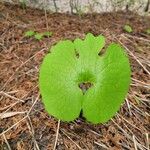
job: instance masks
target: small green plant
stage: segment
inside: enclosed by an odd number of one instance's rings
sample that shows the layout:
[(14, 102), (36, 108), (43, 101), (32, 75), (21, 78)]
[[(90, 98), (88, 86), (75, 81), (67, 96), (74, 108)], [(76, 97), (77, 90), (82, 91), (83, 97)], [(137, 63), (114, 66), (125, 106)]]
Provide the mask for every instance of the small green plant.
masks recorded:
[(43, 37), (48, 37), (52, 36), (52, 32), (47, 31), (45, 32), (41, 32), (43, 33), (36, 32), (32, 30), (28, 30), (30, 31), (26, 31), (24, 35), (26, 37), (33, 37), (33, 35), (35, 39), (38, 40), (42, 40)]
[(51, 53), (47, 54), (44, 59), (40, 69), (39, 80), (39, 86), (42, 97), (42, 99), (48, 113), (64, 121), (72, 121), (78, 117), (79, 117), (81, 111), (83, 112), (83, 116), (89, 121), (93, 123), (103, 123), (107, 121), (119, 110), (120, 106), (124, 99), (128, 91), (129, 86), (130, 82), (130, 66), (128, 58), (124, 50), (120, 45), (113, 43), (109, 45), (104, 54), (99, 53), (105, 45), (105, 38), (102, 36), (95, 37), (90, 33), (86, 35), (85, 40), (77, 39), (73, 42), (69, 40), (61, 41), (57, 44), (51, 48)]
[(26, 31), (24, 35), (26, 37), (31, 37), (35, 35), (35, 32), (32, 30), (28, 30), (30, 31)]
[(20, 1), (20, 5), (22, 9), (26, 9), (26, 0), (20, 0), (19, 3)]
[(52, 36), (52, 32), (46, 31), (47, 32), (43, 32), (43, 36), (48, 37)]
[(124, 31), (129, 32), (127, 33), (132, 33), (133, 31), (132, 27), (128, 25), (125, 25), (124, 27)]
[(38, 40), (42, 40), (42, 39), (44, 35), (41, 33), (36, 33), (34, 36), (35, 39)]
[(148, 34), (150, 34), (150, 29), (147, 29), (146, 32)]

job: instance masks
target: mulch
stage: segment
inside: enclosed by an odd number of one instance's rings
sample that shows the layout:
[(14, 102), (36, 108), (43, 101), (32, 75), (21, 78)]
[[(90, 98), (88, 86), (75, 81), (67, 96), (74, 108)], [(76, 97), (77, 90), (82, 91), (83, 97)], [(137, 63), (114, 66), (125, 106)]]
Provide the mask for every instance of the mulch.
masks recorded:
[[(4, 114), (3, 118), (0, 119), (0, 149), (5, 150), (9, 149), (16, 150), (28, 150), (32, 149), (49, 150), (53, 149), (55, 141), (56, 143), (56, 150), (74, 150), (78, 149), (95, 150), (107, 149), (112, 150), (132, 150), (136, 149), (149, 150), (150, 116), (150, 46), (150, 35), (146, 34), (145, 30), (150, 28), (150, 17), (140, 16), (131, 12), (117, 12), (97, 14), (84, 14), (80, 16), (77, 15), (54, 13), (47, 12), (47, 14), (43, 11), (29, 8), (23, 9), (19, 6), (0, 3), (0, 114)], [(84, 38), (89, 31), (95, 35), (103, 34), (107, 39), (107, 43), (114, 42), (120, 43), (125, 49), (129, 56), (132, 69), (132, 82), (126, 99), (119, 112), (111, 120), (104, 124), (93, 125), (80, 118), (71, 123), (64, 122), (60, 122), (60, 126), (58, 129), (58, 120), (52, 116), (48, 115), (44, 108), (43, 104), (39, 95), (38, 80), (39, 67), (45, 54), (49, 52), (52, 45), (63, 39), (68, 39), (73, 40), (77, 37)], [(29, 30), (33, 30), (39, 32), (51, 31), (54, 34), (48, 38), (44, 38), (40, 41), (33, 38), (28, 38), (24, 36), (24, 33)], [(124, 31), (123, 28), (126, 23), (133, 27), (133, 33), (129, 34)], [(59, 128), (58, 139), (56, 137), (58, 130)], [(19, 112), (16, 114), (13, 112)]]

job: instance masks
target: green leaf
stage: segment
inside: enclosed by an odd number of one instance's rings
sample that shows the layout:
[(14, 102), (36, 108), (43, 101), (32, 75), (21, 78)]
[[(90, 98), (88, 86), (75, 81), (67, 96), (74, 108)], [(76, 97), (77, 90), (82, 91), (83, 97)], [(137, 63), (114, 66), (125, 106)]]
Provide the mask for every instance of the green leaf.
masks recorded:
[[(77, 39), (73, 42), (68, 40), (64, 41), (61, 41), (57, 44), (51, 48), (52, 53), (47, 54), (43, 61), (40, 69), (39, 82), (40, 91), (42, 96), (42, 99), (49, 114), (50, 114), (61, 120), (66, 121), (72, 121), (77, 118), (82, 110), (83, 112), (83, 116), (89, 121), (93, 123), (102, 123), (108, 121), (119, 109), (122, 102), (123, 102), (128, 90), (130, 82), (130, 67), (128, 58), (126, 54), (122, 48), (117, 44), (113, 43), (107, 48), (105, 53), (101, 56), (98, 55), (100, 51), (105, 45), (105, 40), (103, 36), (94, 37), (90, 32), (86, 37), (85, 40)], [(78, 85), (82, 83), (91, 83), (92, 85), (84, 94)], [(79, 57), (75, 56), (78, 52)]]
[(48, 37), (52, 36), (52, 32), (46, 31), (47, 32), (43, 32), (43, 36)]
[(125, 31), (129, 33), (132, 33), (133, 31), (132, 27), (128, 25), (125, 25), (124, 28)]
[(26, 36), (24, 37), (31, 37), (35, 35), (35, 32), (31, 30), (27, 31), (26, 31), (24, 35)]
[(146, 32), (148, 34), (150, 34), (150, 29), (147, 29)]
[(43, 34), (41, 33), (36, 33), (34, 36), (36, 40), (41, 40), (43, 38)]

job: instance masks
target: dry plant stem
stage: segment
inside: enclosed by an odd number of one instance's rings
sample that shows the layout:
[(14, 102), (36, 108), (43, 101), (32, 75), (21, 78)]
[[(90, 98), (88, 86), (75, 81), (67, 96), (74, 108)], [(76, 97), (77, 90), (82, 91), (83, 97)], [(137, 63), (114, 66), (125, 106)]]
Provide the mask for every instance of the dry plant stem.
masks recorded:
[[(114, 124), (122, 131), (127, 138), (133, 142), (133, 138), (121, 127), (118, 125), (120, 124), (118, 124), (112, 119), (111, 119)], [(141, 150), (141, 144), (140, 146), (138, 142), (137, 144), (139, 145), (137, 145)], [(142, 144), (142, 146), (143, 146), (143, 145)]]
[(10, 118), (17, 115), (21, 114), (25, 114), (27, 112), (23, 111), (25, 112), (18, 112), (14, 111), (16, 112), (5, 112), (7, 113), (3, 112), (5, 113), (0, 113), (0, 119)]
[(58, 120), (58, 123), (57, 128), (55, 141), (54, 145), (53, 150), (56, 150), (58, 138), (60, 126), (60, 120)]
[(40, 95), (39, 93), (36, 99), (32, 105), (27, 113), (27, 115), (17, 122), (7, 129), (0, 134), (0, 136), (1, 136), (16, 126), (21, 122), (27, 118), (32, 110), (37, 101), (38, 101)]
[[(21, 101), (18, 101), (14, 103), (9, 105), (10, 106), (6, 106), (6, 110), (7, 109), (5, 112), (9, 111), (10, 109), (20, 102)], [(22, 99), (26, 97), (29, 93), (36, 89), (38, 85), (37, 84), (34, 88), (33, 86), (33, 89), (27, 93), (27, 94), (22, 97)], [(25, 100), (23, 101), (25, 101), (29, 100), (27, 99)], [(5, 110), (4, 108), (3, 110)]]
[(141, 40), (145, 42), (150, 43), (150, 40), (142, 38), (143, 37), (139, 37), (127, 34), (122, 34), (120, 35), (126, 38), (129, 37), (134, 39)]
[(20, 120), (7, 129), (0, 134), (0, 136), (1, 136), (16, 126), (21, 122), (27, 118), (27, 115)]
[(68, 136), (65, 131), (61, 129), (61, 132), (73, 143), (79, 148), (77, 149), (83, 150), (78, 144), (71, 139), (72, 138)]
[(133, 134), (133, 138), (134, 146), (135, 150), (139, 150), (137, 148), (137, 142), (136, 144), (135, 136)]
[(134, 128), (141, 132), (141, 130), (139, 128), (132, 124), (121, 115), (117, 113), (118, 117), (119, 116), (126, 122)]
[(102, 136), (102, 135), (90, 129), (87, 130), (94, 134), (98, 136)]
[(49, 31), (48, 19), (47, 18), (47, 12), (45, 8), (44, 13), (45, 11), (45, 15), (46, 27), (47, 31)]
[(129, 112), (129, 115), (132, 116), (131, 109), (131, 107), (129, 103), (127, 97), (125, 100), (127, 104)]
[(56, 2), (56, 0), (52, 0), (55, 8), (55, 12), (58, 12), (58, 8)]
[(38, 100), (40, 96), (39, 92), (38, 95), (36, 99), (27, 113), (27, 115), (29, 115), (35, 105)]
[(129, 84), (132, 86), (137, 87), (141, 87), (145, 88), (150, 89), (150, 86), (146, 86), (138, 84)]
[(146, 132), (146, 136), (147, 148), (149, 150), (150, 149), (149, 136), (148, 132), (147, 134)]
[(132, 78), (131, 79), (136, 82), (137, 82), (146, 86), (150, 86), (150, 84), (148, 84), (139, 80)]
[(95, 144), (107, 150), (109, 150), (109, 147), (108, 147), (101, 143), (99, 143), (95, 141), (94, 142)]
[(34, 129), (30, 118), (28, 114), (28, 118), (27, 116), (28, 120), (27, 125), (29, 129), (31, 135), (34, 141), (35, 147), (35, 149), (40, 150), (40, 149), (34, 135), (35, 131), (34, 133)]
[(144, 70), (144, 71), (148, 73), (149, 76), (150, 74), (150, 72), (146, 69), (145, 65), (144, 67), (143, 65), (138, 59), (126, 46), (119, 40), (118, 39), (119, 42), (127, 51), (139, 64)]
[(5, 95), (5, 96), (15, 100), (20, 102), (24, 102), (24, 100), (22, 100), (10, 95), (7, 93), (3, 91), (2, 92), (1, 90), (0, 95)]
[[(141, 142), (140, 141), (133, 133), (127, 126), (125, 123), (124, 125), (132, 135), (132, 137), (128, 134), (129, 137), (127, 138), (134, 142), (134, 144), (136, 144), (136, 147), (137, 147), (142, 150), (144, 149), (148, 149), (143, 145), (142, 145), (139, 143), (137, 142)], [(140, 131), (141, 130), (137, 128), (137, 127), (133, 125), (131, 126), (138, 130)], [(118, 127), (119, 129), (119, 126), (116, 122), (112, 120)], [(125, 134), (127, 134), (123, 129), (123, 128), (120, 127), (120, 130), (121, 128), (123, 132), (124, 131)], [(137, 139), (137, 141), (133, 141), (136, 140)], [(118, 115), (117, 116), (118, 118)], [(128, 122), (128, 124), (129, 124), (129, 123)], [(130, 123), (130, 125), (131, 125), (131, 124)], [(142, 133), (141, 132), (141, 134), (142, 134)], [(133, 138), (133, 136), (134, 136), (134, 137)], [(142, 147), (143, 147), (143, 148), (142, 149)], [(134, 145), (134, 146), (135, 146), (135, 145)]]
[[(13, 91), (5, 92), (8, 94), (14, 94), (18, 92), (20, 92), (20, 90), (17, 90)], [(2, 92), (3, 92), (3, 91), (2, 90)]]
[(129, 103), (132, 105), (139, 114), (145, 117), (147, 114), (141, 110), (130, 101)]
[(8, 148), (8, 150), (12, 150), (5, 136), (5, 134), (3, 134), (3, 137)]
[(11, 75), (7, 81), (3, 86), (1, 90), (3, 90), (8, 83), (13, 80), (13, 77), (17, 71), (21, 68), (27, 63), (30, 61), (37, 55), (47, 49), (45, 48), (42, 49), (36, 53), (28, 59), (17, 68), (16, 69), (12, 75)]

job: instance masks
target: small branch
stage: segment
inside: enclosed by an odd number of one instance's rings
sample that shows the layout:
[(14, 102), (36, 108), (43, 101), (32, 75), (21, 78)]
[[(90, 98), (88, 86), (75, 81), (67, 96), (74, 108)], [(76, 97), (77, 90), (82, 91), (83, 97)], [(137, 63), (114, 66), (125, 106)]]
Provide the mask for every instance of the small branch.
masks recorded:
[(47, 13), (46, 9), (44, 10), (45, 14), (46, 26), (47, 31), (49, 31), (49, 27), (48, 22)]
[(62, 131), (64, 135), (73, 143), (77, 146), (79, 150), (83, 150), (78, 144), (71, 139), (72, 138), (68, 136), (64, 130), (61, 130), (61, 133)]
[(37, 101), (38, 101), (40, 95), (39, 93), (36, 99), (32, 105), (27, 113), (27, 115), (17, 122), (7, 129), (1, 133), (0, 132), (0, 136), (4, 134), (16, 126), (21, 122), (27, 118), (32, 110)]
[(150, 0), (148, 0), (147, 3), (146, 7), (145, 8), (145, 12), (148, 12), (149, 10), (150, 4)]
[(3, 137), (8, 148), (8, 150), (12, 150), (6, 138), (5, 134), (3, 134)]
[(94, 142), (95, 144), (107, 150), (109, 149), (107, 146), (101, 143), (99, 143), (95, 141)]
[(54, 8), (55, 6), (55, 11), (58, 12), (58, 8), (56, 2), (56, 0), (53, 0)]
[(146, 134), (146, 139), (147, 143), (146, 141), (147, 145), (147, 149), (149, 150), (150, 149), (149, 145), (150, 147), (149, 140), (149, 134), (148, 133), (144, 133)]
[(126, 101), (129, 112), (129, 115), (132, 116), (131, 109), (130, 110), (131, 107), (129, 103), (127, 98), (124, 100)]
[(7, 129), (1, 133), (0, 132), (0, 136), (1, 136), (16, 126), (21, 122), (27, 118), (27, 115), (20, 120)]
[(56, 149), (58, 138), (60, 125), (60, 120), (58, 120), (58, 123), (57, 128), (55, 141), (54, 145), (53, 150), (57, 150)]
[(31, 119), (28, 115), (28, 120), (27, 125), (29, 129), (29, 131), (33, 139), (36, 149), (36, 150), (40, 150), (40, 149), (37, 142), (35, 138), (35, 134), (34, 136), (35, 132), (31, 121)]
[(24, 62), (17, 68), (16, 69), (13, 74), (12, 74), (1, 88), (2, 91), (10, 81), (11, 82), (14, 78), (13, 78), (17, 71), (18, 73), (19, 69), (20, 69), (26, 64), (30, 61), (40, 53), (46, 50), (46, 48), (44, 48), (42, 49), (36, 53)]
[(73, 14), (73, 0), (69, 0), (70, 10), (71, 8), (71, 14)]
[(1, 91), (0, 94), (1, 96), (1, 94), (4, 95), (9, 98), (13, 99), (17, 101), (24, 102), (24, 100), (22, 100), (10, 95), (7, 93), (3, 91)]
[(139, 150), (137, 148), (136, 139), (135, 141), (135, 136), (133, 134), (133, 138), (134, 146), (135, 150)]
[(120, 41), (119, 42), (127, 51), (139, 64), (143, 69), (143, 70), (149, 74), (150, 76), (150, 73), (146, 68), (139, 60), (126, 46)]

